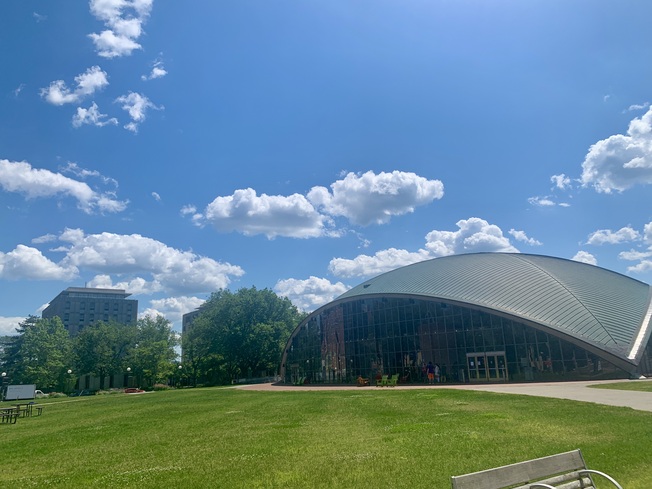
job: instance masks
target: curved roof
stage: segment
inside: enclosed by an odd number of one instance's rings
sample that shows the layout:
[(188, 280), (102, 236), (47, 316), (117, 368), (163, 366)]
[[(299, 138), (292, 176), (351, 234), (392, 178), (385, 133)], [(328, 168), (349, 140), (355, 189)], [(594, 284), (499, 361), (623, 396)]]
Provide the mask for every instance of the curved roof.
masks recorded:
[(336, 302), (363, 297), (394, 294), (416, 296), (464, 304), (494, 311), (521, 319), (555, 331), (560, 334), (593, 346), (631, 364), (637, 364), (649, 336), (651, 308), (649, 285), (609, 270), (574, 261), (546, 256), (514, 253), (479, 253), (442, 257), (403, 267), (372, 278), (341, 295)]

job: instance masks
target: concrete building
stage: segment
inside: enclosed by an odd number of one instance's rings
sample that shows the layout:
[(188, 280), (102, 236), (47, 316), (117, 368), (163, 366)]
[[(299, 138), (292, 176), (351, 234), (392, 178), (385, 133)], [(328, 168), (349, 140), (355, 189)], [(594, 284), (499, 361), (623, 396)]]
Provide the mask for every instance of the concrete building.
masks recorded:
[(647, 284), (605, 269), (574, 261), (545, 256), (508, 253), (480, 253), (443, 257), (403, 267), (367, 280), (311, 314), (295, 329), (285, 348), (281, 365), (281, 374), (285, 382), (352, 383), (359, 377), (373, 379), (380, 375), (399, 375), (401, 382), (424, 382), (429, 361), (440, 367), (440, 380), (448, 382), (508, 382), (627, 378), (652, 375), (652, 349), (650, 342), (652, 315), (652, 288)]
[(125, 324), (135, 324), (138, 316), (138, 300), (127, 299), (131, 294), (119, 289), (86, 288), (69, 287), (56, 296), (42, 313), (43, 318), (59, 317), (72, 337), (86, 326), (98, 321), (107, 322), (112, 321)]

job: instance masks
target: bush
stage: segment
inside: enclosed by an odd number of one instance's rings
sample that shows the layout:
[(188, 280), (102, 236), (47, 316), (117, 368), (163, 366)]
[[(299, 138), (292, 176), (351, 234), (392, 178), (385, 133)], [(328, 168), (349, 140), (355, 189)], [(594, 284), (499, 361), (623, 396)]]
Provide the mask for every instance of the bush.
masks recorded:
[(48, 398), (57, 398), (68, 397), (68, 395), (64, 393), (58, 392), (52, 392), (47, 395)]
[(152, 389), (152, 390), (156, 391), (160, 391), (167, 390), (171, 389), (170, 385), (157, 383), (156, 385), (155, 383)]

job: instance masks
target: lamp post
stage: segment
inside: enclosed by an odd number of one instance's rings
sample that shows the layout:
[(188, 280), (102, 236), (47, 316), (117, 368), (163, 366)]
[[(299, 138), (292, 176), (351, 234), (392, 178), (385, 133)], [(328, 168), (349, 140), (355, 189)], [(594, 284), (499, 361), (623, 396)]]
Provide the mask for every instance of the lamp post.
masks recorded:
[(6, 395), (6, 391), (7, 373), (3, 371), (0, 375), (1, 376), (0, 395), (0, 400), (4, 401)]
[(72, 373), (73, 373), (72, 369), (68, 369), (67, 371), (67, 375), (64, 388), (65, 390), (64, 394), (69, 394), (72, 390), (73, 386), (72, 379)]
[(178, 378), (177, 387), (182, 387), (182, 379), (183, 369), (183, 365), (179, 364), (177, 370), (178, 374)]
[(126, 369), (127, 373), (127, 386), (128, 388), (131, 387), (131, 367), (127, 367)]

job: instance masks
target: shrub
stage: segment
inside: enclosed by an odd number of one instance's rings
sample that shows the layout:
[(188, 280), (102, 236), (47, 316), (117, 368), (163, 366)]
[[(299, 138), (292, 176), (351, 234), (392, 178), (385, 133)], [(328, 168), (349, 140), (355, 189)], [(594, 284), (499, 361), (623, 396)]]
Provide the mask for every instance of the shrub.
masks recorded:
[(169, 385), (157, 383), (158, 384), (154, 384), (153, 389), (155, 391), (159, 391), (172, 389), (171, 388)]

